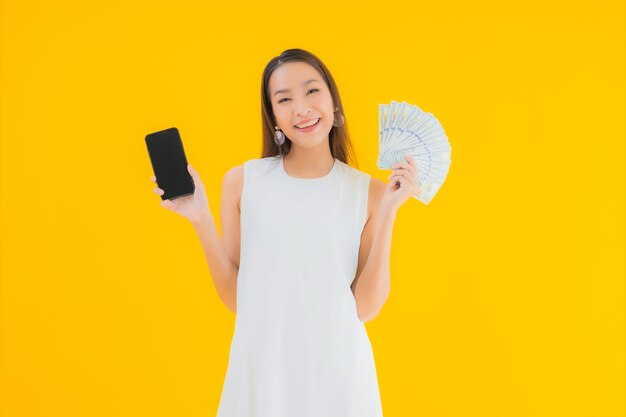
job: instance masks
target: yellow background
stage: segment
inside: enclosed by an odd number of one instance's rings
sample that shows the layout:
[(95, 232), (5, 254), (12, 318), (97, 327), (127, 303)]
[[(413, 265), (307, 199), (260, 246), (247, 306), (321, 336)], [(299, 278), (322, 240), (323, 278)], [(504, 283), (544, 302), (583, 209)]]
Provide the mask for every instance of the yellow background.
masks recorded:
[(201, 174), (217, 220), (222, 177), (229, 168), (261, 155), (260, 85), (263, 66), (286, 48), (304, 48), (319, 56), (331, 70), (339, 86), (361, 170), (385, 181), (389, 172), (377, 169), (378, 104), (404, 100), (432, 113), (442, 122), (452, 147), (452, 164), (445, 184), (428, 207), (412, 198), (398, 212), (392, 244), (392, 291), (380, 316), (366, 325), (374, 350), (385, 417), (624, 416), (624, 222), (625, 10), (623, 1), (361, 2), (262, 2), (257, 4), (168, 1), (46, 2), (2, 0), (0, 9), (1, 351), (1, 416), (214, 416), (219, 402), (235, 318), (217, 297), (197, 235), (185, 219), (160, 207), (149, 178), (152, 172), (144, 141), (144, 134), (173, 126), (179, 127), (189, 161)]

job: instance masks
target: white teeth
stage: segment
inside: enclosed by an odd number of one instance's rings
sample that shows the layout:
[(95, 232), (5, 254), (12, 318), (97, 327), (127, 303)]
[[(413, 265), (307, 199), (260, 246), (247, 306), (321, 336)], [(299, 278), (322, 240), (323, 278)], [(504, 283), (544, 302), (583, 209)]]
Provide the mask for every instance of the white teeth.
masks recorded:
[(301, 128), (303, 128), (311, 126), (317, 123), (320, 119), (316, 119), (307, 124), (303, 125), (296, 125), (296, 127)]

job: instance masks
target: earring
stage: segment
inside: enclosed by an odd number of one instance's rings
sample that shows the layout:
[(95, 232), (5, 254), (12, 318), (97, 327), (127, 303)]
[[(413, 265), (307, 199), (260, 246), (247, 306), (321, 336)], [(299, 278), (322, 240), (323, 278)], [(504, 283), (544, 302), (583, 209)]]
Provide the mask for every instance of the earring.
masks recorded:
[(345, 117), (340, 113), (336, 113), (338, 112), (338, 106), (337, 108), (334, 113), (335, 113), (333, 122), (333, 126), (338, 127), (342, 126), (343, 125), (345, 121)]
[(277, 145), (281, 145), (283, 144), (285, 140), (285, 136), (283, 132), (280, 130), (279, 130), (278, 126), (275, 126), (276, 131), (275, 133), (274, 140)]

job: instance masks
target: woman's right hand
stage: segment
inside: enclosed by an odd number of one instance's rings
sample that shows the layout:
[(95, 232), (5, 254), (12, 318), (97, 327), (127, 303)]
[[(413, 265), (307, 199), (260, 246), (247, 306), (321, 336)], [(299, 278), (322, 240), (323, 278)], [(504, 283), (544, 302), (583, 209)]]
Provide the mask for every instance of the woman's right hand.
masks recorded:
[[(199, 175), (192, 166), (188, 163), (188, 170), (193, 179), (195, 190), (193, 194), (176, 198), (172, 200), (168, 199), (161, 201), (160, 205), (163, 207), (184, 217), (193, 223), (211, 215), (208, 201), (204, 185)], [(156, 194), (163, 195), (165, 191), (157, 187), (153, 189)], [(153, 183), (157, 184), (157, 180), (154, 175), (150, 178)]]

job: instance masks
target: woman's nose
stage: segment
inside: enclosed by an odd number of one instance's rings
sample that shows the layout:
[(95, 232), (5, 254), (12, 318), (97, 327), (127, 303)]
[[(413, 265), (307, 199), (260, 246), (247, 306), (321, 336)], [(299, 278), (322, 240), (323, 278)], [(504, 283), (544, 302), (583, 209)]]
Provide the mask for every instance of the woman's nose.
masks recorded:
[(304, 117), (308, 114), (311, 110), (309, 106), (305, 104), (301, 104), (303, 105), (297, 105), (296, 111), (299, 116)]

